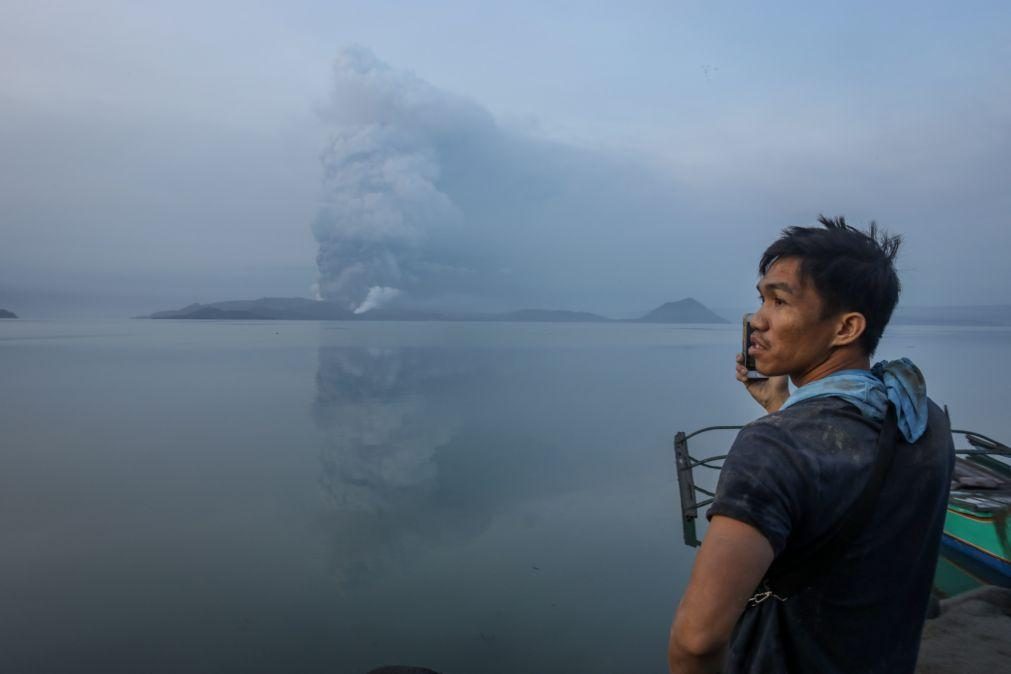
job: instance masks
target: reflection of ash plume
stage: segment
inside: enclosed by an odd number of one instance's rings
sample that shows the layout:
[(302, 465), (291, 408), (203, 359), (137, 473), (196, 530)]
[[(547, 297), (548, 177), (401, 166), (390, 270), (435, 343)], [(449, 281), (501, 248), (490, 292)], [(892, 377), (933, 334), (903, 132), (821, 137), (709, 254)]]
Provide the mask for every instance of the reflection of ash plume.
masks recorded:
[(436, 349), (359, 349), (325, 347), (320, 349), (316, 399), (313, 410), (317, 425), (326, 435), (321, 457), (321, 484), (334, 506), (325, 514), (323, 524), (331, 541), (333, 573), (341, 584), (356, 584), (399, 560), (410, 560), (419, 550), (447, 537), (468, 536), (483, 529), (488, 515), (481, 507), (462, 508), (449, 497), (440, 470), (447, 462), (446, 452), (459, 429), (457, 405), (449, 398), (463, 371), (460, 360)]
[(455, 424), (438, 414), (423, 394), (422, 388), (432, 384), (441, 375), (438, 368), (417, 359), (412, 360), (401, 351), (373, 349), (321, 349), (317, 383), (317, 397), (314, 412), (318, 425), (327, 430), (327, 447), (322, 456), (323, 470), (321, 483), (340, 509), (379, 511), (394, 508), (405, 499), (419, 498), (432, 488), (437, 476), (433, 460), (436, 449), (452, 439)]

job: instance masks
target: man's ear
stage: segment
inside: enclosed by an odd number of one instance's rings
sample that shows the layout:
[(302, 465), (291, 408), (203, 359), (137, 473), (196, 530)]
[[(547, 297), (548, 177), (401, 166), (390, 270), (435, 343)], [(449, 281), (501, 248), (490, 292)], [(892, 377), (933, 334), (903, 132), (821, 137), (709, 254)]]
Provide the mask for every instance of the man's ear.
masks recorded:
[(837, 320), (837, 328), (833, 339), (832, 346), (845, 346), (853, 343), (859, 339), (866, 330), (866, 319), (863, 314), (856, 312), (849, 312), (841, 315)]

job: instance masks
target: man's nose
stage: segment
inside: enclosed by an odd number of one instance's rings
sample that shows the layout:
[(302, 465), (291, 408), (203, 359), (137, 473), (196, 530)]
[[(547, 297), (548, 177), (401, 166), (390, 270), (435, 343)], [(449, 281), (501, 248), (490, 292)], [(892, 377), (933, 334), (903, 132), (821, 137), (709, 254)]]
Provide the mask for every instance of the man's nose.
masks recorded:
[(762, 308), (760, 308), (752, 314), (749, 320), (751, 327), (756, 330), (763, 331), (768, 327), (766, 319)]

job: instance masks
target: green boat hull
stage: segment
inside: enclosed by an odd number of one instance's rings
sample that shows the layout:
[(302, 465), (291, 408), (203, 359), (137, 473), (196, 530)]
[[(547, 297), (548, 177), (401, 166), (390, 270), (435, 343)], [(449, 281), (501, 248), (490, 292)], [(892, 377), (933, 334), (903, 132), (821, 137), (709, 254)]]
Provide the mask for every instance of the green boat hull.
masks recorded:
[(944, 543), (1011, 578), (1011, 550), (1006, 512), (997, 517), (981, 516), (977, 513), (968, 512), (956, 506), (949, 506), (944, 526)]
[[(993, 489), (955, 489), (951, 493), (944, 526), (944, 544), (965, 554), (1006, 576), (1011, 577), (1011, 534), (1008, 521), (1011, 510), (1011, 496), (1004, 481)], [(969, 469), (976, 471), (977, 475), (991, 476), (996, 480), (1007, 480), (1011, 475), (1011, 468), (1006, 464), (986, 456), (976, 456), (957, 460)]]

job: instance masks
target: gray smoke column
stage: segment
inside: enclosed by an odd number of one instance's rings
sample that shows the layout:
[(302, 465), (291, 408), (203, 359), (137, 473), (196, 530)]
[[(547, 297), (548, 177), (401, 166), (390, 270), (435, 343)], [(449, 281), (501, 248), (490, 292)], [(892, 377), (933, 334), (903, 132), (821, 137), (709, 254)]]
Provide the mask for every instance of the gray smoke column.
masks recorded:
[(415, 290), (454, 283), (451, 277), (466, 274), (445, 243), (458, 238), (463, 219), (458, 205), (440, 186), (446, 155), (445, 144), (470, 126), (494, 127), (489, 117), (473, 105), (439, 91), (410, 74), (393, 70), (360, 47), (343, 50), (335, 61), (332, 99), (322, 115), (336, 129), (321, 158), (324, 172), (324, 203), (313, 224), (313, 232), (319, 245), (317, 295), (321, 299), (336, 302), (357, 313), (367, 312)]
[(692, 259), (692, 240), (712, 238), (712, 232), (682, 230), (669, 176), (620, 153), (553, 140), (538, 133), (536, 127), (501, 124), (480, 104), (422, 81), (413, 74), (390, 67), (361, 47), (343, 50), (335, 60), (331, 94), (320, 114), (333, 133), (322, 153), (323, 203), (312, 226), (318, 246), (317, 296), (360, 314), (394, 303), (432, 310), (502, 310), (541, 306), (601, 308), (631, 292), (644, 308), (671, 299), (666, 284), (683, 279), (697, 283), (699, 272), (683, 262)]

